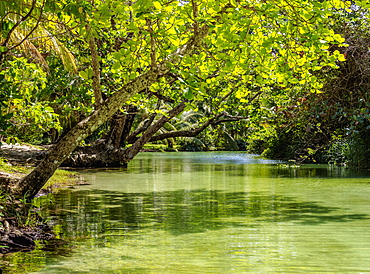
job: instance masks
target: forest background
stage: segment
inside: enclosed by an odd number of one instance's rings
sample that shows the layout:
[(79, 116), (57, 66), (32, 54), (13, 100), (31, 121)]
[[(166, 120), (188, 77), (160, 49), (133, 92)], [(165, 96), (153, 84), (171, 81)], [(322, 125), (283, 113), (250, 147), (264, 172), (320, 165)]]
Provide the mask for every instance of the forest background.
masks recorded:
[(365, 1), (304, 1), (300, 0), (248, 1), (229, 0), (211, 1), (123, 1), (65, 0), (61, 1), (39, 0), (0, 1), (0, 141), (6, 143), (28, 142), (34, 144), (52, 145), (50, 151), (38, 167), (16, 185), (13, 190), (21, 197), (33, 197), (60, 165), (91, 167), (112, 166), (123, 166), (149, 143), (160, 145), (168, 150), (187, 150), (194, 151), (218, 149), (243, 150), (276, 159), (291, 160), (299, 163), (308, 162), (345, 164), (352, 167), (370, 168), (370, 134), (370, 37), (368, 13), (369, 4)]

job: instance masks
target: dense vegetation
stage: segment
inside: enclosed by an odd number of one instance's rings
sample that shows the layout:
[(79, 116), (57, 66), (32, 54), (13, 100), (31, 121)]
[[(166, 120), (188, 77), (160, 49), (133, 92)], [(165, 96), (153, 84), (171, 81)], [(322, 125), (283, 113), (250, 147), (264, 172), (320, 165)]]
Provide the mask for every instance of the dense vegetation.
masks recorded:
[(278, 127), (264, 143), (267, 148), (263, 152), (265, 156), (286, 159), (294, 159), (300, 162), (307, 161), (343, 164), (360, 168), (369, 168), (370, 144), (368, 140), (370, 132), (369, 92), (370, 84), (369, 72), (370, 68), (368, 48), (370, 40), (369, 23), (363, 10), (357, 10), (357, 12), (340, 16), (333, 18), (333, 28), (345, 38), (347, 46), (339, 48), (334, 46), (332, 50), (338, 49), (345, 57), (346, 61), (338, 63), (338, 68), (325, 67), (318, 74), (324, 85), (318, 94), (308, 94), (296, 99), (295, 103), (286, 108), (280, 109), (274, 121)]
[(1, 34), (0, 41), (0, 137), (2, 142), (25, 142), (54, 145), (41, 164), (17, 185), (18, 195), (33, 197), (61, 164), (80, 166), (120, 166), (132, 159), (147, 143), (164, 144), (170, 149), (201, 150), (220, 148), (229, 150), (246, 149), (274, 158), (344, 163), (360, 167), (368, 167), (366, 161), (370, 151), (366, 136), (370, 135), (369, 114), (369, 66), (368, 45), (369, 37), (366, 1), (350, 2), (337, 0), (319, 1), (286, 0), (266, 1), (221, 0), (217, 1), (165, 1), (17, 0), (0, 1)]

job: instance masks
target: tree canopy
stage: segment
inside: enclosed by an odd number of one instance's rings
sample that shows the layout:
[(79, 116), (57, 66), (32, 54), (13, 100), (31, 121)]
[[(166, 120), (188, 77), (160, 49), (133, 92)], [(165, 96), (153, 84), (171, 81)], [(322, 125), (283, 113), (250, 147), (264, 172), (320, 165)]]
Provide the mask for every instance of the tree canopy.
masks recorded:
[[(1, 82), (0, 113), (1, 135), (26, 137), (29, 132), (38, 133), (37, 139), (45, 132), (57, 131), (61, 137), (39, 166), (18, 184), (18, 193), (32, 197), (78, 145), (113, 117), (118, 121), (120, 114), (129, 114), (129, 106), (145, 111), (143, 118), (156, 117), (152, 119), (153, 125), (135, 139), (136, 144), (129, 148), (123, 161), (130, 160), (142, 145), (149, 141), (173, 118), (185, 111), (200, 112), (198, 129), (203, 125), (216, 125), (224, 121), (244, 121), (243, 128), (259, 127), (269, 131), (266, 119), (273, 116), (278, 108), (287, 107), (293, 98), (302, 98), (308, 94), (321, 94), (324, 83), (318, 72), (324, 68), (338, 68), (345, 58), (341, 49), (347, 46), (344, 37), (336, 31), (333, 18), (338, 15), (351, 13), (354, 9), (352, 2), (339, 0), (317, 1), (287, 0), (249, 1), (228, 0), (208, 1), (123, 1), (65, 0), (61, 1), (41, 0), (9, 1), (0, 1), (1, 30), (0, 45)], [(357, 7), (369, 8), (367, 1), (357, 1)], [(19, 125), (25, 127), (17, 133)]]

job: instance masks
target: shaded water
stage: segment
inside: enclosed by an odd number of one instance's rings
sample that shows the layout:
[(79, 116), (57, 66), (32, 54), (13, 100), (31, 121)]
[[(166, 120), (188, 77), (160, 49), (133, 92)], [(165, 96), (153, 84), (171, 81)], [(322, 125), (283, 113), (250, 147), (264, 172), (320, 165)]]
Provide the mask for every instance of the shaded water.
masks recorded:
[(298, 168), (281, 165), (252, 155), (237, 153), (212, 152), (208, 153), (141, 153), (129, 166), (128, 170), (84, 171), (81, 176), (92, 184), (40, 199), (50, 209), (41, 213), (49, 219), (60, 239), (51, 243), (40, 243), (38, 249), (31, 253), (18, 253), (3, 257), (1, 262), (10, 273), (280, 273), (306, 273), (310, 272), (345, 273), (370, 273), (370, 267), (370, 173), (325, 166), (309, 165)]

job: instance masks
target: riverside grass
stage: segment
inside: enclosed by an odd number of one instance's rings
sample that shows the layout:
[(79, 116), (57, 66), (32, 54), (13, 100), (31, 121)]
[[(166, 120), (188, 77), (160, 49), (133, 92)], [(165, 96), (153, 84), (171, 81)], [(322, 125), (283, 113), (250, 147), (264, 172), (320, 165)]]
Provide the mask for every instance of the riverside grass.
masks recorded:
[[(26, 226), (32, 226), (33, 223), (31, 213), (25, 209), (30, 208), (31, 204), (25, 200), (21, 199), (20, 201), (14, 201), (13, 197), (8, 193), (9, 191), (5, 186), (5, 188), (0, 185), (0, 221), (5, 217), (16, 218), (16, 224), (21, 227)], [(76, 172), (60, 169), (58, 169), (45, 185), (41, 191), (45, 194), (58, 191), (60, 189), (71, 186), (76, 185), (78, 180)], [(0, 175), (12, 179), (18, 180), (24, 176), (32, 170), (32, 167), (15, 164), (9, 164), (6, 158), (0, 158)], [(4, 223), (0, 222), (0, 229), (4, 229)]]
[[(58, 169), (54, 174), (49, 180), (47, 184), (44, 187), (44, 189), (48, 189), (58, 187), (65, 187), (77, 184), (76, 183), (77, 173), (69, 170)], [(0, 173), (4, 173), (10, 176), (15, 178), (24, 176), (34, 168), (20, 165), (10, 165), (6, 159), (0, 157)]]

